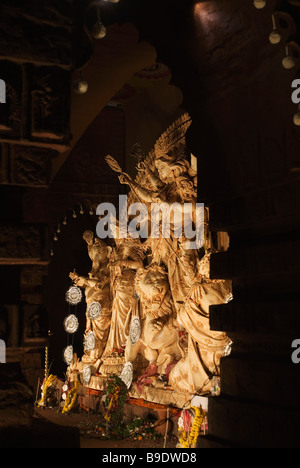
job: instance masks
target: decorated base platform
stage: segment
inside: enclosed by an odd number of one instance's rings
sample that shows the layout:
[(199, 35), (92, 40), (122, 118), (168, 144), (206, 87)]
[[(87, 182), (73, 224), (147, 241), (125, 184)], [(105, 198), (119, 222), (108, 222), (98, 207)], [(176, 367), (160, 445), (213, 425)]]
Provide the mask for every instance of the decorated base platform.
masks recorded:
[[(172, 406), (180, 409), (184, 408), (187, 409), (191, 407), (191, 402), (194, 396), (193, 394), (187, 393), (179, 392), (169, 387), (160, 388), (145, 384), (141, 390), (134, 381), (129, 390), (128, 395), (131, 398), (166, 406)], [(105, 389), (107, 380), (107, 376), (101, 375), (92, 375), (89, 382), (88, 386), (85, 386), (81, 380), (81, 384), (88, 394), (93, 394), (89, 391), (98, 391), (99, 393)], [(69, 374), (70, 381), (74, 381), (78, 380), (78, 373)]]
[[(140, 382), (133, 382), (128, 391), (118, 376), (109, 376), (93, 375), (90, 380), (89, 386), (83, 385), (80, 381), (81, 374), (74, 373), (72, 382), (65, 382), (55, 376), (51, 375), (43, 382), (41, 397), (36, 403), (37, 408), (57, 407), (60, 414), (90, 414), (98, 417), (97, 428), (102, 431), (102, 435), (109, 438), (127, 435), (135, 436), (137, 431), (143, 433), (138, 437), (143, 437), (144, 432), (147, 437), (163, 436), (165, 441), (168, 435), (178, 438), (178, 447), (194, 447), (199, 434), (205, 435), (207, 429), (208, 397), (177, 392), (170, 388), (159, 388), (147, 384), (140, 386)], [(118, 423), (114, 420), (117, 416)]]
[(159, 388), (145, 385), (140, 393), (136, 383), (133, 383), (130, 389), (129, 394), (131, 398), (140, 399), (145, 401), (162, 405), (175, 407), (180, 409), (184, 408), (188, 409), (191, 405), (191, 401), (194, 395), (187, 393), (182, 393), (174, 390), (169, 387), (165, 388)]
[[(86, 360), (81, 364), (77, 362), (73, 369), (69, 368), (68, 376), (69, 388), (76, 387), (79, 407), (87, 412), (100, 413), (109, 421), (113, 414), (122, 414), (122, 424), (114, 427), (120, 427), (130, 421), (136, 421), (137, 417), (146, 422), (152, 420), (156, 432), (164, 436), (171, 434), (178, 438), (181, 447), (193, 444), (187, 441), (186, 434), (191, 434), (191, 440), (196, 441), (195, 434), (204, 433), (207, 429), (206, 417), (207, 411), (207, 395), (197, 396), (188, 392), (181, 392), (173, 388), (168, 384), (167, 375), (160, 375), (157, 371), (157, 365), (146, 365), (145, 361), (141, 359), (135, 361), (134, 365), (130, 362), (125, 363), (124, 356), (115, 354), (105, 359), (101, 366), (97, 366)], [(201, 402), (194, 399), (201, 399)]]

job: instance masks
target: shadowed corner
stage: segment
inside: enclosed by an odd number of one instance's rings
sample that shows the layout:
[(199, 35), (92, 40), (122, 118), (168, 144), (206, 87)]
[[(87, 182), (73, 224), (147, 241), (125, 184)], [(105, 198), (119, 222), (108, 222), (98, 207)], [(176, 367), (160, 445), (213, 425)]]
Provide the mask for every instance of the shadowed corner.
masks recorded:
[(80, 448), (80, 437), (79, 430), (75, 428), (67, 426), (60, 426), (49, 421), (41, 416), (37, 417), (33, 417), (33, 393), (26, 380), (18, 363), (9, 363), (5, 364), (1, 363), (0, 366), (0, 448)]

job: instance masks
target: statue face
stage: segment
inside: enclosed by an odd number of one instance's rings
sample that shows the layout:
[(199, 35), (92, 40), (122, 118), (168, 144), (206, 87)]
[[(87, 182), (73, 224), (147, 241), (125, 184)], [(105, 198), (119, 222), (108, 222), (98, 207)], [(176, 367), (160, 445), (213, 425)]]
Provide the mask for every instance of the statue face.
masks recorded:
[(92, 261), (96, 261), (99, 263), (104, 263), (107, 259), (108, 253), (107, 249), (102, 246), (99, 242), (98, 243), (96, 238), (95, 241), (93, 245), (89, 246), (88, 252), (89, 250), (89, 255)]
[(169, 289), (169, 286), (167, 274), (159, 271), (149, 271), (141, 280), (139, 285), (141, 290), (145, 294), (148, 299), (152, 300), (152, 303), (160, 305), (161, 301)]
[(88, 230), (83, 233), (83, 238), (86, 242), (88, 245), (92, 245), (94, 240), (94, 235), (92, 231), (91, 231)]
[(158, 161), (155, 162), (156, 167), (157, 167), (160, 179), (165, 182), (169, 180), (170, 178), (173, 179), (173, 174), (170, 166), (166, 163), (158, 160)]

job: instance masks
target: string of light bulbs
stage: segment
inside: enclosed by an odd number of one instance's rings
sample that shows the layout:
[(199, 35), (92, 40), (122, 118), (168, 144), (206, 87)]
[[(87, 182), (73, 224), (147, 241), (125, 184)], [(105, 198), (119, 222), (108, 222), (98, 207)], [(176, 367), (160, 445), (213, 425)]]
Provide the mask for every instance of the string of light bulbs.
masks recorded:
[[(101, 18), (101, 14), (100, 5), (97, 5), (96, 14), (96, 21), (92, 27), (91, 26), (90, 32), (92, 36), (95, 40), (100, 40), (105, 38), (107, 33), (106, 26), (102, 23)], [(79, 76), (73, 83), (73, 89), (75, 93), (80, 95), (88, 93), (88, 82), (84, 79), (82, 71), (80, 71)], [(102, 0), (102, 2), (115, 4), (119, 3), (119, 0)]]
[[(95, 214), (94, 210), (90, 201), (88, 201), (88, 207), (86, 210), (82, 203), (79, 202), (75, 204), (71, 210), (72, 214), (71, 215), (73, 219), (77, 219), (78, 218), (78, 214), (75, 207), (79, 206), (79, 214), (82, 215), (86, 212), (91, 216)], [(57, 243), (59, 239), (58, 234), (60, 234), (62, 229), (61, 225), (66, 226), (68, 222), (67, 215), (66, 213), (62, 218), (63, 218), (63, 220), (58, 222), (56, 229), (53, 234), (52, 240)], [(50, 249), (50, 256), (53, 257), (54, 255), (54, 251), (53, 242)]]
[[(295, 59), (291, 53), (292, 44), (285, 44), (285, 55), (282, 60), (282, 65), (286, 70), (290, 70), (296, 67), (296, 63)], [(276, 45), (280, 43), (282, 39), (280, 32), (277, 27), (275, 15), (273, 13), (272, 18), (272, 30), (269, 36), (269, 40), (272, 45)], [(265, 8), (267, 4), (267, 0), (253, 0), (254, 7), (260, 10), (261, 9)], [(300, 105), (299, 105), (296, 113), (293, 117), (293, 121), (295, 125), (300, 126)]]

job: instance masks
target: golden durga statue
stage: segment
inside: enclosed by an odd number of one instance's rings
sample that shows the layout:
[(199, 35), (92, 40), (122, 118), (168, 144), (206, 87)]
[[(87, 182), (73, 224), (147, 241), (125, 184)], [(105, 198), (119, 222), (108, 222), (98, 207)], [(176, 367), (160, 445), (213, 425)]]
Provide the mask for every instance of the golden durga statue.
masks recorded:
[[(133, 371), (127, 382), (131, 396), (164, 404), (171, 404), (180, 407), (195, 394), (204, 395), (209, 394), (220, 371), (220, 361), (230, 350), (231, 341), (225, 333), (210, 330), (209, 321), (209, 306), (228, 302), (232, 298), (230, 281), (210, 279), (210, 253), (218, 251), (218, 246), (214, 246), (209, 229), (209, 213), (206, 207), (203, 212), (204, 240), (202, 247), (197, 249), (191, 247), (185, 233), (177, 234), (176, 216), (170, 219), (170, 236), (164, 236), (160, 228), (158, 234), (143, 238), (131, 236), (120, 236), (118, 221), (116, 225), (116, 236), (111, 247), (88, 231), (84, 235), (93, 264), (88, 279), (74, 272), (69, 275), (77, 287), (84, 288), (87, 308), (85, 336), (94, 333), (95, 341), (94, 349), (86, 349), (80, 360), (75, 353), (67, 371), (70, 380), (80, 380), (87, 365), (90, 370), (90, 380), (84, 384), (89, 388), (102, 389), (106, 378), (112, 374), (121, 375), (125, 365)], [(197, 179), (196, 159), (187, 155), (185, 136), (192, 119), (185, 113), (164, 133), (144, 160), (137, 163), (137, 175), (134, 180), (122, 170), (111, 156), (107, 156), (107, 162), (113, 170), (119, 172), (120, 183), (129, 185), (128, 204), (141, 203), (147, 208), (141, 224), (150, 225), (153, 204), (170, 204), (179, 208), (187, 203), (191, 208), (190, 217), (196, 223)], [(100, 304), (101, 312), (94, 318), (90, 311), (94, 303)]]

